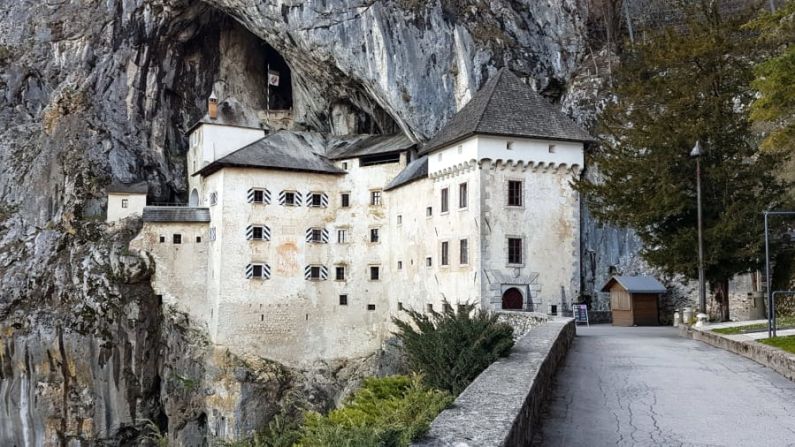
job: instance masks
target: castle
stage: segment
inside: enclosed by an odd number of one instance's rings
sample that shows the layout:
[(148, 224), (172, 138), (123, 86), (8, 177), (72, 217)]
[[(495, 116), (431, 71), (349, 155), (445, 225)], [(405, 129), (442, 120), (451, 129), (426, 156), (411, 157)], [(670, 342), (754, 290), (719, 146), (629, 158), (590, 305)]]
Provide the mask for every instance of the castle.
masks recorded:
[(146, 194), (140, 187), (119, 188), (109, 191), (108, 220), (141, 213), (144, 224), (130, 248), (147, 253), (156, 264), (152, 284), (164, 303), (177, 307), (205, 326), (213, 343), (237, 353), (261, 356), (292, 365), (372, 354), (390, 336), (391, 319), (409, 308), (426, 312), (473, 301), (485, 309), (542, 310), (573, 301), (579, 291), (579, 196), (570, 183), (581, 172), (588, 135), (507, 69), (499, 70), (432, 139), (420, 147), (404, 135), (357, 135), (342, 137), (286, 130), (268, 131), (245, 119), (233, 106), (210, 96), (207, 114), (189, 129), (188, 173), (190, 197), (188, 206), (144, 206)]

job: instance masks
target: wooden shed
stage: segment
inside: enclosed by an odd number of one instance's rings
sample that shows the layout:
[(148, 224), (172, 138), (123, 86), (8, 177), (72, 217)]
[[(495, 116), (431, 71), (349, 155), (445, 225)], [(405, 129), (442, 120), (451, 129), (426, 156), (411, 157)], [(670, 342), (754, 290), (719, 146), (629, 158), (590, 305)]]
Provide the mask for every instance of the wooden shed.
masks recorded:
[(655, 278), (648, 276), (612, 276), (602, 288), (602, 292), (609, 292), (612, 314), (612, 325), (617, 326), (648, 326), (659, 325), (659, 296), (667, 292), (666, 288)]

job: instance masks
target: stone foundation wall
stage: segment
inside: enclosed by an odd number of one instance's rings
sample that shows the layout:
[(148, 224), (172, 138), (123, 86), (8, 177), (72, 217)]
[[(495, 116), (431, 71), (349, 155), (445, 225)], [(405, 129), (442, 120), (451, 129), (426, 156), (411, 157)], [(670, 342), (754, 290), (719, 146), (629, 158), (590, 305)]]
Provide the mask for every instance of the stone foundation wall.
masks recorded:
[(530, 330), (515, 346), (508, 358), (495, 362), (474, 381), (456, 400), (452, 407), (442, 412), (434, 421), (428, 434), (413, 447), (432, 447), (453, 446), (457, 447), (526, 446), (530, 444), (544, 402), (559, 364), (564, 358), (574, 338), (576, 330), (573, 319), (561, 318)]

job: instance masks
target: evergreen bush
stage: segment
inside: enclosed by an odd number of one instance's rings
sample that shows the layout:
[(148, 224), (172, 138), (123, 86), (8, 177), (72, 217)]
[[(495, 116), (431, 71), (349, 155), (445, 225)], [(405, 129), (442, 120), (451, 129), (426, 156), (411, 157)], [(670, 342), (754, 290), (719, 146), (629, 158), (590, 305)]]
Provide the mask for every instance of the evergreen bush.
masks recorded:
[(449, 391), (452, 395), (457, 395), (497, 358), (507, 356), (513, 345), (513, 328), (507, 324), (498, 322), (497, 315), (482, 311), (473, 304), (460, 305), (457, 312), (445, 302), (444, 311), (425, 314), (410, 309), (406, 311), (411, 320), (392, 319), (398, 328), (395, 335), (402, 341), (409, 368), (423, 375), (425, 383), (430, 387)]

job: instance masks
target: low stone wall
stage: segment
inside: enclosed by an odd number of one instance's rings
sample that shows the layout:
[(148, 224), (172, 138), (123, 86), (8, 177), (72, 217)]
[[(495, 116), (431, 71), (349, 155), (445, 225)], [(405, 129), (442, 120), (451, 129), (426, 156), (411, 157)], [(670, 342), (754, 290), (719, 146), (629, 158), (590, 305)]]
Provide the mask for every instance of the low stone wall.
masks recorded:
[(496, 312), (498, 316), (498, 320), (507, 324), (513, 327), (514, 331), (513, 335), (514, 341), (517, 341), (535, 327), (543, 324), (548, 321), (549, 316), (545, 314), (536, 312), (512, 311), (501, 310)]
[(572, 319), (559, 318), (532, 329), (516, 343), (509, 357), (497, 361), (488, 368), (457, 398), (452, 407), (442, 412), (433, 422), (429, 432), (421, 441), (414, 443), (414, 447), (449, 447), (529, 446), (544, 402), (559, 364), (565, 356), (575, 336), (575, 326)]
[(750, 339), (746, 340), (738, 339), (743, 336), (721, 334), (706, 330), (701, 330), (683, 325), (679, 327), (681, 335), (704, 342), (708, 344), (746, 357), (772, 369), (791, 380), (795, 381), (795, 355)]

